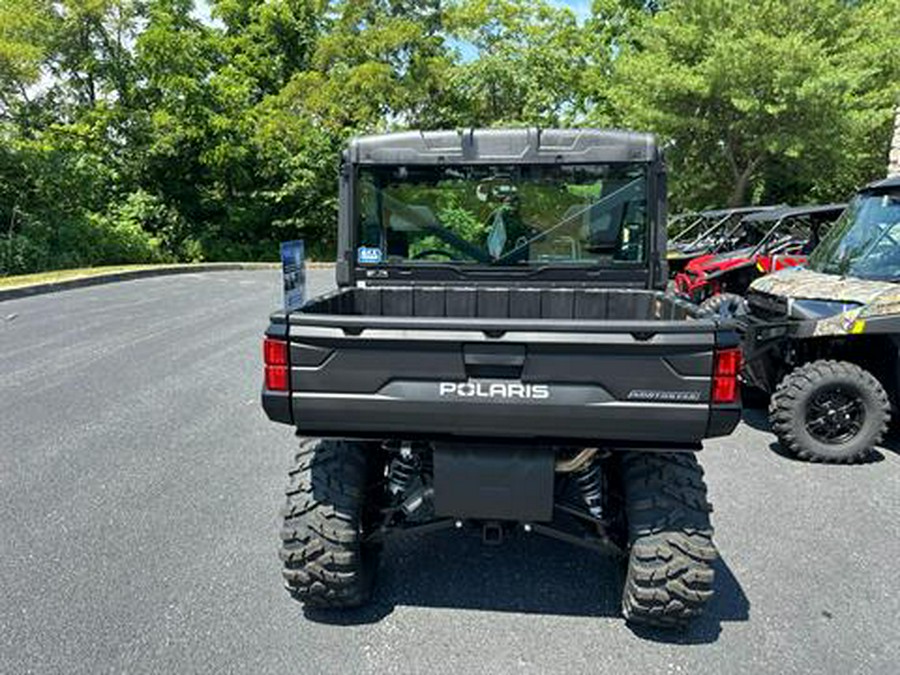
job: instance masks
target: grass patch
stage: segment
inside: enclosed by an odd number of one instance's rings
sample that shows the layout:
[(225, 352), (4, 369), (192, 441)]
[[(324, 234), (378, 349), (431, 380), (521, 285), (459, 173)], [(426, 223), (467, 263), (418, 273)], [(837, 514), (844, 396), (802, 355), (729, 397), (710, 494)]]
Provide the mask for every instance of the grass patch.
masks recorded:
[(41, 284), (127, 271), (172, 267), (180, 267), (184, 265), (158, 265), (129, 265), (107, 266), (75, 269), (59, 270), (23, 275), (0, 277), (0, 288), (8, 288)]

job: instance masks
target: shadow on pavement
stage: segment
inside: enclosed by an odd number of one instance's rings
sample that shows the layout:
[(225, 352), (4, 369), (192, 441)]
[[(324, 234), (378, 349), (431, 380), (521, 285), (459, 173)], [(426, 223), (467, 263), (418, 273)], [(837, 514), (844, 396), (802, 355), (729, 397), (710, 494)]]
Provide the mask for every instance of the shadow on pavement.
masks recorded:
[(898, 430), (892, 423), (892, 425), (888, 432), (887, 436), (879, 447), (892, 452), (896, 454), (900, 454), (900, 434), (898, 434)]
[[(477, 536), (464, 532), (443, 532), (427, 536), (398, 539), (386, 545), (377, 589), (370, 605), (361, 609), (339, 612), (304, 609), (306, 618), (316, 622), (340, 625), (353, 625), (377, 622), (391, 613), (396, 606), (410, 606), (620, 619), (620, 593), (624, 581), (623, 566), (619, 560), (536, 536), (522, 535), (508, 539), (500, 546), (483, 545)], [(686, 631), (675, 633), (633, 628), (635, 634), (651, 640), (681, 643), (705, 643), (717, 640), (723, 621), (746, 621), (749, 617), (749, 601), (725, 561), (719, 560), (716, 569), (716, 594), (705, 614)]]
[(786, 460), (802, 464), (819, 464), (827, 466), (843, 467), (864, 466), (878, 463), (884, 461), (885, 457), (879, 450), (874, 449), (864, 457), (858, 461), (849, 464), (843, 463), (831, 463), (813, 462), (798, 457), (789, 453), (783, 448), (779, 442), (773, 441), (769, 446), (769, 450), (774, 454)]
[(742, 385), (741, 390), (741, 398), (742, 404), (745, 410), (750, 409), (758, 409), (763, 411), (767, 411), (771, 397), (770, 394), (758, 388)]
[(758, 408), (743, 408), (742, 421), (753, 429), (770, 433), (771, 429), (769, 424), (767, 410)]

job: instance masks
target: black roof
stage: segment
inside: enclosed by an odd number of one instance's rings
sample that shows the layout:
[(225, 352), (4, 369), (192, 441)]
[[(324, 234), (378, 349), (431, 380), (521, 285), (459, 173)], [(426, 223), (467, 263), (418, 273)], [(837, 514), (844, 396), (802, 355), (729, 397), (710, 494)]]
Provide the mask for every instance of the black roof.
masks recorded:
[(884, 179), (871, 183), (863, 188), (860, 192), (869, 191), (876, 191), (888, 189), (895, 189), (900, 188), (900, 175), (894, 175)]
[(749, 215), (744, 218), (744, 222), (772, 222), (786, 218), (809, 216), (838, 217), (846, 208), (846, 203), (831, 203), (833, 204), (797, 206), (788, 206), (772, 210)]
[(522, 128), (518, 129), (470, 129), (454, 131), (412, 131), (359, 137), (351, 140), (346, 153), (346, 159), (355, 164), (470, 164), (474, 163), (526, 164), (568, 162), (572, 163), (651, 162), (660, 158), (655, 136), (651, 134), (625, 131), (593, 129), (554, 129)]

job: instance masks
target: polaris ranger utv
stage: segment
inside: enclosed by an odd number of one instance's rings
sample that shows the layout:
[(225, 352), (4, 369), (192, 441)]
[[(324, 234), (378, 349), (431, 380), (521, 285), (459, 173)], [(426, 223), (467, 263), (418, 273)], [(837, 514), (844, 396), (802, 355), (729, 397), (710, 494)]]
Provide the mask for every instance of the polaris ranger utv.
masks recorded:
[(900, 331), (900, 176), (871, 184), (858, 193), (809, 258), (807, 267), (790, 269), (758, 279), (751, 286), (747, 297), (750, 313), (746, 318), (745, 351), (747, 361), (743, 376), (748, 384), (772, 393), (769, 420), (784, 450), (811, 461), (844, 463), (862, 460), (881, 440), (887, 428), (892, 401), (896, 407), (900, 385), (898, 378)]
[(701, 315), (693, 305), (665, 294), (665, 167), (653, 137), (643, 134), (589, 130), (518, 130), (405, 133), (357, 138), (345, 152), (340, 173), (338, 288), (291, 313), (274, 312), (265, 339), (264, 408), (271, 420), (295, 426), (302, 439), (287, 491), (281, 554), (287, 590), (310, 607), (355, 607), (369, 599), (382, 542), (391, 534), (475, 527), (490, 544), (517, 532), (544, 535), (628, 558), (622, 611), (630, 621), (677, 626), (700, 613), (713, 592), (714, 547), (703, 473), (695, 457), (704, 438), (730, 434), (740, 418), (738, 337), (730, 323)]

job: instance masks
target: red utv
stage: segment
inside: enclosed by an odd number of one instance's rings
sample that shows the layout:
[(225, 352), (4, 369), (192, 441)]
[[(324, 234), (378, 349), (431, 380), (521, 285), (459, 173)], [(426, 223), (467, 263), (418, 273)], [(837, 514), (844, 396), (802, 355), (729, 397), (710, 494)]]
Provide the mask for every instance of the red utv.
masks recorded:
[(746, 216), (731, 230), (721, 237), (721, 247), (727, 251), (699, 256), (691, 260), (674, 278), (676, 293), (715, 312), (733, 314), (740, 311), (743, 301), (741, 297), (756, 278), (774, 271), (805, 264), (808, 254), (814, 249), (826, 227), (840, 216), (846, 204), (829, 204), (813, 206), (786, 207), (754, 213)]
[(783, 208), (784, 204), (777, 206), (757, 206), (721, 209), (681, 214), (672, 218), (668, 224), (669, 243), (667, 255), (667, 261), (670, 276), (683, 271), (690, 262), (698, 257), (720, 252), (727, 239), (727, 235), (739, 225), (742, 218), (751, 214)]

